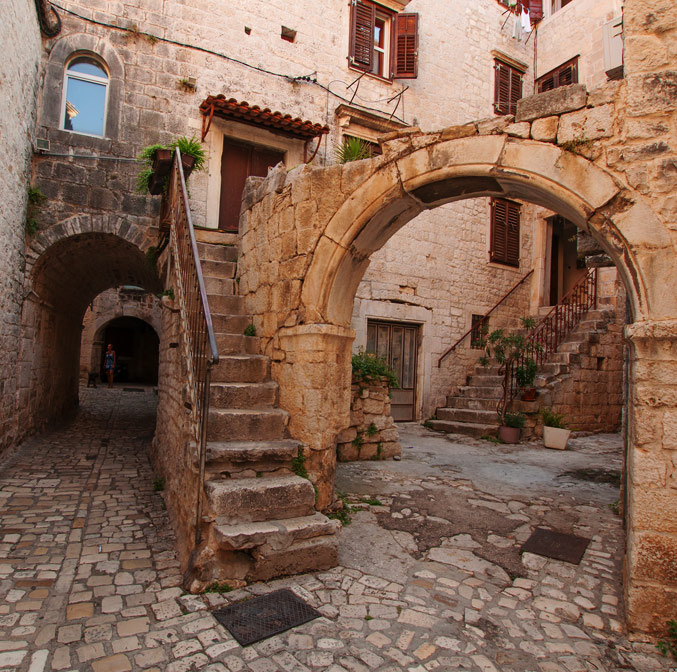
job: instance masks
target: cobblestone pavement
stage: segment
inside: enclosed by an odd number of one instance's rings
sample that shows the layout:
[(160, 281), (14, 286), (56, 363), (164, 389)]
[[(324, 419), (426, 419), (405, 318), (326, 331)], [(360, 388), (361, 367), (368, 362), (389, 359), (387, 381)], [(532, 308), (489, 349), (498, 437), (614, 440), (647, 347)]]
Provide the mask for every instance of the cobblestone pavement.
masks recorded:
[[(535, 444), (510, 448), (457, 437), (443, 437), (411, 424), (402, 428), (404, 455), (400, 462), (374, 462), (340, 465), (338, 482), (352, 508), (352, 523), (341, 532), (341, 566), (329, 571), (260, 584), (224, 594), (185, 595), (180, 587), (181, 578), (161, 494), (156, 492), (148, 458), (156, 399), (150, 390), (131, 392), (118, 389), (81, 389), (82, 410), (72, 424), (27, 442), (0, 469), (0, 668), (33, 672), (53, 670), (92, 672), (162, 671), (255, 672), (451, 670), (562, 672), (622, 670), (669, 670), (672, 665), (649, 644), (631, 643), (623, 636), (620, 585), (621, 520), (609, 508), (619, 495), (616, 486), (581, 479), (612, 479), (620, 463), (620, 440), (613, 435), (575, 439), (566, 454), (547, 451)], [(324, 615), (320, 619), (242, 649), (207, 609), (263, 593), (287, 585)], [(593, 538), (579, 567), (517, 551), (536, 524)]]

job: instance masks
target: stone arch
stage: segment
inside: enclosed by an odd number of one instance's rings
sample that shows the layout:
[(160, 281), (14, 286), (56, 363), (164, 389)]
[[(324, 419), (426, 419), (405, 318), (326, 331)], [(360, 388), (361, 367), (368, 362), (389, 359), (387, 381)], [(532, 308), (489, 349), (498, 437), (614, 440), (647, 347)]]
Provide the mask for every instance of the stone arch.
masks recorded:
[(435, 142), (406, 153), (400, 153), (389, 161), (388, 142), (382, 165), (371, 171), (345, 199), (329, 221), (319, 240), (304, 282), (302, 298), (306, 321), (349, 326), (354, 294), (368, 264), (369, 256), (381, 247), (398, 230), (422, 211), (447, 203), (468, 198), (490, 196), (525, 200), (558, 212), (594, 237), (611, 257), (619, 270), (629, 294), (635, 319), (642, 320), (657, 312), (677, 313), (676, 300), (666, 299), (647, 276), (658, 266), (669, 268), (673, 247), (665, 228), (641, 197), (622, 185), (610, 174), (584, 158), (550, 144), (498, 135), (487, 135)]
[(122, 101), (122, 90), (124, 79), (124, 65), (117, 52), (104, 37), (85, 33), (71, 33), (63, 36), (55, 42), (50, 52), (44, 75), (44, 84), (43, 125), (53, 129), (59, 129), (65, 66), (72, 55), (79, 53), (91, 53), (104, 61), (110, 73), (107, 116), (104, 138), (118, 139), (120, 130), (120, 116)]

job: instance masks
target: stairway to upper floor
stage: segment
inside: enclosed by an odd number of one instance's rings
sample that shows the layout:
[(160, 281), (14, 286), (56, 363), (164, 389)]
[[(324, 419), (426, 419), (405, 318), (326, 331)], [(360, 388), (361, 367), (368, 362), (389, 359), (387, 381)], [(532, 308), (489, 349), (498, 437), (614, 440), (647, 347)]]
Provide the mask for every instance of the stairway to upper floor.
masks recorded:
[(235, 294), (237, 251), (233, 246), (205, 243), (197, 243), (220, 359), (212, 370), (207, 435), (204, 493), (206, 502), (203, 519), (208, 521), (208, 530), (203, 536), (206, 545), (214, 552), (218, 566), (212, 570), (222, 580), (240, 581), (263, 580), (283, 574), (291, 574), (336, 566), (339, 524), (315, 511), (315, 492), (312, 482), (296, 473), (303, 461), (301, 444), (288, 436), (288, 413), (278, 407), (278, 385), (270, 378), (270, 359), (259, 354), (258, 339), (243, 333), (252, 320), (244, 312), (243, 298)]

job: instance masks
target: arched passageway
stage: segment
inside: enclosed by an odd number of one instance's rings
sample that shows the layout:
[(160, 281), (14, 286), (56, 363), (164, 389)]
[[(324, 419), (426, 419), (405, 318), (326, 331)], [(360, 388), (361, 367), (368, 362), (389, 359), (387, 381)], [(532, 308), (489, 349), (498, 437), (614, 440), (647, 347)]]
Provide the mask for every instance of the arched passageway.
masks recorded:
[(145, 239), (139, 237), (139, 232), (128, 227), (125, 233), (133, 240), (126, 239), (124, 231), (119, 234), (101, 231), (82, 231), (72, 234), (73, 227), (62, 227), (62, 235), (51, 235), (52, 244), (44, 246), (49, 236), (34, 241), (34, 249), (46, 248), (34, 261), (29, 253), (28, 294), (23, 306), (22, 331), (27, 337), (19, 354), (21, 376), (17, 420), (25, 435), (72, 413), (78, 404), (79, 366), (82, 325), (85, 312), (95, 297), (108, 288), (134, 284), (153, 292), (161, 291), (161, 285), (154, 267), (139, 246)]
[(651, 199), (636, 194), (620, 177), (574, 153), (550, 144), (495, 134), (480, 135), (474, 125), (428, 134), (407, 132), (384, 143), (382, 158), (323, 169), (306, 169), (287, 174), (278, 169), (246, 196), (241, 225), (240, 287), (273, 365), (273, 374), (280, 385), (280, 405), (291, 413), (290, 432), (310, 447), (308, 464), (319, 492), (320, 506), (330, 502), (335, 466), (334, 438), (348, 424), (351, 346), (354, 335), (349, 326), (355, 294), (373, 252), (381, 248), (392, 235), (423, 210), (462, 199), (484, 196), (518, 199), (540, 205), (566, 218), (593, 237), (614, 262), (626, 288), (633, 323), (625, 329), (631, 348), (629, 380), (631, 410), (628, 419), (630, 449), (627, 460), (627, 528), (626, 585), (629, 619), (637, 628), (660, 627), (658, 616), (677, 596), (677, 585), (671, 575), (674, 544), (666, 518), (677, 501), (668, 481), (675, 468), (668, 450), (672, 440), (655, 426), (673, 422), (675, 400), (658, 389), (666, 378), (660, 371), (675, 370), (674, 327), (677, 316), (677, 295), (664, 289), (677, 281), (673, 243), (666, 225), (653, 210)]

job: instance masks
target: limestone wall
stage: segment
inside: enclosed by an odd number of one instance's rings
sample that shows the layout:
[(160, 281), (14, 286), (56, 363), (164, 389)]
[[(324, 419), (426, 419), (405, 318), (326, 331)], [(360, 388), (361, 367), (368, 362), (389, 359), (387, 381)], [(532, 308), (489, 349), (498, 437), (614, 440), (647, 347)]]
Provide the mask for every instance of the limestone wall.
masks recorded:
[(9, 0), (3, 4), (3, 19), (0, 23), (0, 42), (5, 53), (0, 61), (0, 81), (3, 85), (0, 100), (0, 139), (5, 165), (0, 174), (0, 192), (2, 199), (0, 220), (0, 349), (0, 452), (16, 440), (17, 428), (15, 413), (16, 396), (21, 385), (17, 378), (21, 373), (17, 368), (17, 354), (20, 344), (20, 325), (23, 294), (25, 222), (26, 218), (27, 190), (31, 180), (30, 160), (34, 131), (40, 50), (40, 36), (35, 7), (20, 0)]
[(386, 382), (366, 384), (353, 381), (351, 388), (351, 402), (350, 425), (340, 433), (337, 439), (337, 459), (342, 462), (361, 460), (382, 460), (401, 456), (401, 446), (398, 440), (399, 434), (392, 417), (389, 390)]
[(547, 17), (538, 25), (537, 42), (537, 57), (535, 78), (540, 77), (575, 57), (579, 58), (579, 82), (584, 84), (590, 89), (605, 83), (607, 79), (605, 72), (603, 27), (605, 23), (621, 15), (623, 10), (623, 0), (575, 0), (549, 16), (549, 1), (543, 3)]

